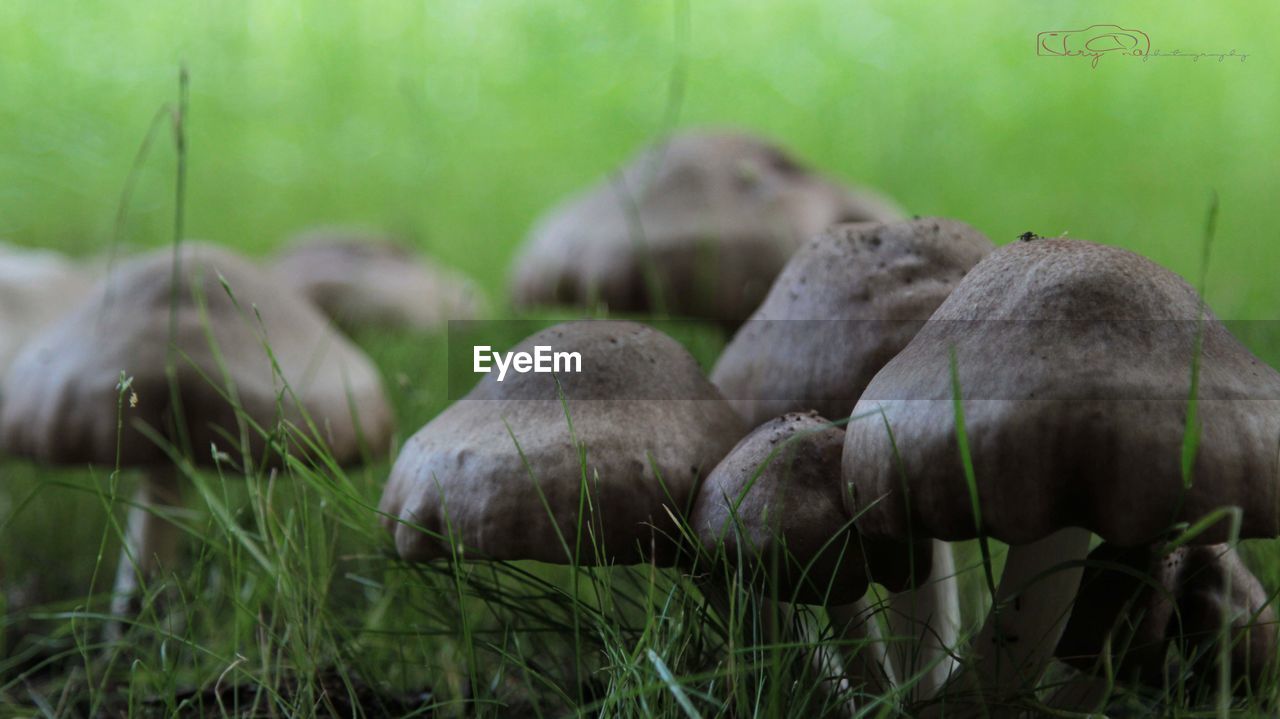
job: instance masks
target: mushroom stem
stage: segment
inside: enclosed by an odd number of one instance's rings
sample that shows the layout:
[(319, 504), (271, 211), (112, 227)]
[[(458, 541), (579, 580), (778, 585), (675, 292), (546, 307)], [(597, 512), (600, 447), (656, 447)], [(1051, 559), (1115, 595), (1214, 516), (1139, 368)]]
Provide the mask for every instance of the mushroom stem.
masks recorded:
[(180, 506), (181, 501), (176, 472), (171, 468), (153, 468), (142, 476), (127, 518), (126, 532), (117, 569), (111, 610), (114, 616), (127, 616), (136, 612), (141, 588), (146, 580), (155, 576), (162, 567), (173, 567), (181, 534), (180, 529), (163, 515), (171, 507)]
[[(877, 610), (865, 597), (851, 604), (830, 606), (827, 610), (837, 644), (836, 649), (845, 677), (841, 684), (841, 689), (847, 691), (860, 691), (865, 694), (878, 695), (888, 693), (895, 684), (892, 669), (887, 660), (883, 639), (876, 618)], [(851, 713), (856, 714), (854, 703), (850, 700)]]
[[(884, 694), (905, 684), (909, 701), (933, 697), (948, 680), (958, 665), (953, 652), (958, 642), (960, 611), (955, 565), (950, 543), (933, 540), (933, 564), (927, 581), (918, 588), (890, 595), (879, 610), (865, 599), (853, 604), (828, 608), (828, 612), (840, 638), (850, 643), (857, 639), (866, 640), (866, 645), (846, 648), (842, 651), (848, 687), (862, 686), (867, 693)], [(885, 616), (891, 638), (887, 640), (881, 634), (875, 615), (882, 612)]]
[(944, 686), (957, 666), (955, 655), (961, 618), (954, 559), (950, 543), (933, 539), (931, 572), (925, 583), (916, 589), (892, 594), (888, 599), (887, 622), (890, 638), (887, 648), (888, 657), (896, 680), (912, 699), (920, 700), (932, 697)]
[(1062, 563), (1085, 559), (1092, 533), (1082, 528), (1065, 528), (1031, 544), (1010, 547), (991, 611), (971, 647), (972, 663), (952, 681), (947, 690), (950, 707), (936, 707), (949, 715), (967, 716), (963, 707), (957, 713), (956, 699), (979, 691), (991, 717), (1017, 715), (1022, 709), (1010, 701), (1020, 694), (1033, 692), (1036, 682), (1051, 659), (1070, 613), (1082, 572), (1081, 566), (1061, 568)]

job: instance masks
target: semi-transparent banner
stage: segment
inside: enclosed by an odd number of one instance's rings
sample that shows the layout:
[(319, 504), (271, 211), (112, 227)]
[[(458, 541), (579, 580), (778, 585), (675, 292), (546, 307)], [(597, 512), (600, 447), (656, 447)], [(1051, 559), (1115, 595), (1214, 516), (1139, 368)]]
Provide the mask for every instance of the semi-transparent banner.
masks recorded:
[[(699, 372), (713, 379), (722, 395), (730, 400), (827, 401), (941, 399), (959, 395), (970, 400), (1187, 400), (1194, 393), (1198, 399), (1280, 400), (1280, 375), (1271, 368), (1280, 363), (1280, 321), (1110, 320), (754, 320), (735, 330), (699, 321), (538, 320), (450, 321), (448, 333), (449, 399), (461, 399), (483, 380), (497, 385), (484, 396), (508, 399), (553, 399), (562, 395), (573, 400), (705, 399), (705, 385), (690, 378), (690, 355)], [(575, 323), (605, 323), (606, 341), (615, 328), (619, 342), (585, 340)], [(655, 331), (636, 335), (635, 324)]]

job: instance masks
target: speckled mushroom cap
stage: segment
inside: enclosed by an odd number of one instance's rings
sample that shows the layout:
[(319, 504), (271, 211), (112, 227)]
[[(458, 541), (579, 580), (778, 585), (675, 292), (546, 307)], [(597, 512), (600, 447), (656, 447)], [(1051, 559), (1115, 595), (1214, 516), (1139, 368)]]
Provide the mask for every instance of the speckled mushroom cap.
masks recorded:
[(40, 330), (68, 310), (86, 294), (92, 284), (90, 273), (80, 268), (59, 253), (45, 250), (28, 250), (13, 247), (0, 243), (0, 376), (16, 355), (23, 343)]
[(307, 231), (294, 238), (272, 263), (274, 273), (309, 299), (336, 323), (347, 329), (438, 330), (450, 320), (474, 319), (482, 312), (484, 303), (477, 287), (467, 278), (416, 254), (402, 244), (384, 235), (364, 230), (338, 227)]
[(874, 374), (904, 347), (970, 268), (995, 248), (987, 237), (965, 223), (942, 218), (924, 218), (905, 222), (842, 224), (824, 230), (795, 254), (778, 277), (763, 304), (738, 331), (717, 362), (711, 376), (713, 382), (752, 426), (785, 412), (813, 409), (828, 417), (845, 418)]
[[(1233, 678), (1248, 678), (1255, 686), (1265, 677), (1276, 651), (1276, 615), (1265, 589), (1228, 545), (1183, 546), (1162, 557), (1153, 546), (1122, 548), (1104, 543), (1091, 552), (1069, 622), (1055, 653), (1059, 659), (1085, 670), (1094, 669), (1111, 635), (1112, 664), (1120, 678), (1135, 677), (1153, 686), (1163, 686), (1167, 650), (1171, 642), (1205, 646), (1219, 639), (1224, 611), (1228, 614), (1232, 645), (1229, 650)], [(1216, 648), (1201, 660), (1216, 661)]]
[[(750, 579), (763, 582), (776, 565), (779, 572), (775, 584), (780, 599), (811, 604), (847, 604), (862, 598), (868, 582), (864, 551), (882, 549), (864, 547), (842, 505), (840, 482), (840, 462), (845, 432), (813, 412), (787, 414), (766, 422), (740, 441), (702, 482), (689, 522), (709, 556), (742, 567)], [(896, 552), (890, 566), (902, 573), (909, 561), (905, 552)], [(898, 585), (900, 577), (876, 579)], [(921, 576), (928, 575), (927, 566), (920, 566)]]
[[(566, 565), (577, 548), (578, 564), (635, 563), (651, 558), (662, 564), (673, 562), (677, 531), (671, 517), (686, 512), (699, 477), (710, 471), (745, 431), (738, 417), (701, 373), (694, 359), (677, 342), (656, 330), (631, 322), (585, 321), (555, 325), (523, 341), (512, 352), (533, 352), (537, 346), (581, 354), (581, 373), (510, 374), (500, 383), (492, 371), (470, 393), (435, 418), (405, 443), (384, 492), (380, 508), (402, 558), (421, 562), (452, 556), (447, 536), (471, 559), (530, 559)], [(584, 480), (594, 512), (579, 516)], [(568, 408), (558, 399), (557, 376)], [(585, 447), (585, 464), (574, 438)]]
[(603, 301), (614, 311), (648, 311), (656, 308), (650, 285), (656, 281), (668, 313), (739, 323), (754, 310), (791, 254), (815, 233), (838, 221), (892, 220), (903, 216), (893, 204), (867, 193), (849, 191), (803, 167), (777, 146), (746, 134), (704, 131), (679, 134), (641, 153), (616, 174), (558, 206), (537, 222), (514, 264), (510, 293), (517, 305), (586, 304)]
[[(1205, 309), (1197, 410), (1199, 440), (1188, 491), (1184, 489), (1181, 467), (1192, 363), (1202, 304), (1196, 292), (1178, 276), (1133, 253), (1079, 240), (1043, 239), (1003, 246), (972, 269), (908, 346), (873, 378), (852, 416), (883, 412), (848, 425), (843, 470), (850, 509), (866, 508), (857, 525), (866, 536), (900, 538), (909, 533), (946, 540), (973, 538), (977, 533), (956, 436), (950, 355), (954, 351), (984, 530), (991, 536), (1010, 544), (1030, 543), (1064, 527), (1082, 527), (1124, 547), (1150, 542), (1178, 521), (1194, 520), (1229, 504), (1243, 508), (1242, 537), (1277, 535), (1276, 448), (1280, 435), (1280, 375), (1257, 359)], [(1199, 537), (1201, 543), (1224, 541), (1228, 530), (1221, 522)]]
[[(363, 442), (374, 454), (387, 449), (393, 420), (375, 368), (363, 353), (330, 328), (328, 322), (304, 300), (238, 255), (208, 244), (186, 242), (181, 253), (181, 281), (174, 291), (172, 249), (159, 250), (119, 264), (79, 305), (27, 344), (4, 378), (5, 401), (0, 416), (0, 442), (7, 451), (49, 462), (115, 464), (118, 416), (124, 424), (119, 457), (125, 466), (168, 462), (161, 447), (137, 430), (141, 424), (173, 439), (176, 413), (165, 374), (172, 300), (176, 300), (175, 364), (181, 415), (196, 461), (210, 461), (211, 444), (240, 460), (237, 419), (226, 394), (232, 389), (246, 415), (269, 430), (277, 425), (277, 397), (286, 379), (294, 394), (283, 397), (284, 419), (302, 427), (304, 407), (336, 460), (355, 460)], [(133, 378), (136, 407), (116, 389), (122, 371)], [(278, 375), (264, 346), (264, 334), (280, 370)], [(261, 449), (258, 432), (248, 431), (252, 448)]]

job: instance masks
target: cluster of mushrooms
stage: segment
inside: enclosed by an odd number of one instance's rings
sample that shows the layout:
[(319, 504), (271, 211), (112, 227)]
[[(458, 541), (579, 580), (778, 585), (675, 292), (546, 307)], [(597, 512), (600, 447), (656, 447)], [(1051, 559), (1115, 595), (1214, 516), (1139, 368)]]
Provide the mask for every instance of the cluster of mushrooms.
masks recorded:
[[(401, 558), (412, 561), (536, 561), (577, 566), (643, 564), (681, 567), (711, 600), (737, 588), (766, 586), (777, 603), (821, 606), (836, 632), (860, 649), (835, 659), (853, 697), (894, 689), (940, 713), (1018, 714), (1043, 704), (1084, 711), (1102, 708), (1116, 682), (1163, 684), (1172, 675), (1230, 678), (1233, 691), (1261, 683), (1275, 671), (1275, 617), (1270, 597), (1236, 555), (1235, 539), (1280, 536), (1280, 375), (1238, 343), (1182, 278), (1133, 253), (1083, 240), (1033, 237), (998, 248), (978, 230), (952, 219), (906, 217), (892, 202), (819, 176), (772, 144), (739, 133), (703, 132), (677, 135), (647, 150), (606, 181), (556, 208), (536, 225), (516, 261), (510, 291), (516, 306), (555, 305), (706, 319), (734, 332), (708, 378), (680, 343), (639, 321), (583, 320), (554, 325), (513, 348), (579, 352), (580, 373), (491, 375), (401, 445), (378, 510)], [(172, 511), (184, 462), (244, 469), (325, 453), (340, 463), (388, 452), (394, 427), (383, 385), (368, 357), (331, 327), (428, 327), (484, 311), (467, 282), (377, 238), (324, 233), (303, 238), (265, 269), (211, 245), (188, 243), (113, 266), (95, 289), (53, 292), (71, 307), (23, 329), (0, 386), (0, 450), (46, 462), (124, 465), (144, 470), (118, 578), (117, 599), (126, 603), (156, 568), (176, 561)], [(975, 632), (962, 625), (957, 576), (983, 571), (995, 592), (988, 616)], [(975, 539), (1010, 547), (997, 584), (989, 563), (958, 570), (951, 542)], [(1078, 669), (1073, 680), (1035, 694), (1053, 658)]]

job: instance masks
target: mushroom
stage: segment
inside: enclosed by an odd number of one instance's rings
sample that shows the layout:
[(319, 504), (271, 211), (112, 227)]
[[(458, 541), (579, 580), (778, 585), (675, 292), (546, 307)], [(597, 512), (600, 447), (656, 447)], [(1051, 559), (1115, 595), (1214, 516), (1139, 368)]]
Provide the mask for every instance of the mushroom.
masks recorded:
[[(1056, 645), (1076, 587), (1092, 531), (1122, 547), (1155, 542), (1176, 523), (1197, 519), (1225, 506), (1241, 507), (1241, 537), (1277, 535), (1276, 438), (1280, 436), (1280, 375), (1250, 354), (1204, 306), (1198, 294), (1178, 276), (1131, 252), (1083, 241), (1041, 238), (999, 248), (970, 271), (906, 348), (874, 377), (856, 407), (847, 430), (843, 469), (849, 505), (866, 537), (903, 539), (909, 536), (954, 540), (991, 537), (1011, 545), (992, 614), (972, 647), (978, 665), (957, 688), (981, 684), (1001, 702), (1035, 681)], [(1199, 544), (1225, 541), (1229, 528), (1218, 522), (1195, 539)], [(1196, 370), (1198, 399), (1190, 416), (1193, 366)], [(961, 409), (966, 440), (962, 447), (955, 417)], [(969, 461), (977, 496), (971, 497), (965, 459)], [(1198, 436), (1198, 450), (1191, 456), (1187, 437)]]
[[(1217, 545), (1212, 547), (1192, 547), (1187, 550), (1181, 579), (1177, 618), (1170, 632), (1188, 647), (1196, 664), (1211, 669), (1221, 657), (1220, 648), (1225, 648), (1234, 690), (1250, 687), (1256, 691), (1266, 687), (1275, 676), (1277, 649), (1277, 618), (1273, 598), (1253, 573), (1249, 571), (1237, 553), (1228, 546)], [(1231, 642), (1225, 647), (1220, 644), (1224, 638)]]
[(526, 339), (512, 351), (533, 353), (538, 346), (580, 355), (580, 372), (508, 374), (502, 381), (493, 370), (470, 392), (407, 440), (392, 470), (379, 507), (401, 558), (420, 562), (446, 558), (507, 560), (530, 559), (550, 563), (584, 565), (654, 562), (666, 566), (676, 561), (679, 536), (674, 517), (685, 515), (699, 475), (712, 469), (743, 433), (741, 422), (703, 375), (694, 359), (676, 341), (653, 329), (632, 322), (580, 321), (555, 325)]
[[(1162, 556), (1160, 545), (1123, 548), (1104, 543), (1090, 553), (1070, 619), (1056, 650), (1056, 656), (1085, 674), (1056, 691), (1053, 700), (1055, 708), (1079, 711), (1098, 711), (1106, 700), (1111, 686), (1097, 674), (1107, 664), (1119, 681), (1133, 680), (1163, 689), (1169, 674), (1166, 662), (1170, 645), (1182, 648), (1193, 669), (1213, 686), (1220, 652), (1225, 648), (1232, 683), (1237, 688), (1263, 686), (1273, 667), (1276, 649), (1276, 615), (1269, 595), (1230, 545), (1182, 546)], [(1220, 644), (1226, 626), (1228, 645)]]
[[(719, 555), (749, 576), (759, 579), (771, 574), (780, 599), (809, 604), (848, 603), (861, 599), (867, 588), (863, 549), (841, 499), (839, 470), (845, 432), (813, 412), (788, 414), (766, 422), (742, 439), (702, 482), (689, 522), (708, 554)], [(776, 576), (769, 567), (776, 560), (778, 567)], [(890, 566), (905, 567), (906, 561)]]
[(845, 224), (825, 229), (795, 254), (780, 274), (763, 303), (735, 335), (714, 366), (711, 379), (752, 427), (784, 412), (814, 409), (828, 417), (846, 417), (874, 374), (908, 343), (969, 269), (994, 248), (988, 237), (966, 224), (943, 218), (923, 218), (905, 222)]
[(75, 304), (86, 294), (89, 286), (89, 275), (59, 253), (46, 250), (28, 250), (16, 248), (0, 243), (0, 375), (10, 363), (24, 342)]
[[(914, 654), (892, 646), (886, 667), (883, 646), (873, 615), (875, 609), (864, 599), (870, 574), (881, 584), (900, 591), (912, 582), (912, 569), (919, 576), (929, 575), (928, 542), (914, 556), (910, 547), (890, 542), (866, 543), (859, 537), (843, 504), (840, 474), (845, 432), (814, 412), (787, 414), (764, 423), (736, 445), (703, 482), (689, 522), (708, 556), (734, 566), (746, 580), (773, 585), (771, 595), (788, 602), (827, 606), (842, 639), (869, 641), (874, 651), (850, 651), (845, 658), (850, 682), (872, 693), (883, 693), (896, 677), (902, 681), (922, 673), (916, 688), (927, 693), (945, 679), (952, 665), (948, 652), (958, 620), (954, 573), (945, 544), (938, 553), (940, 565), (919, 591), (895, 595), (889, 604), (888, 620), (892, 631), (908, 630), (910, 639), (922, 639)], [(919, 638), (907, 622), (907, 618), (929, 625)], [(940, 584), (953, 586), (939, 591)]]
[(536, 223), (515, 263), (509, 288), (517, 306), (567, 304), (580, 306), (602, 302), (615, 312), (659, 311), (738, 324), (754, 310), (791, 254), (809, 237), (829, 225), (840, 221), (891, 220), (903, 215), (888, 201), (867, 193), (847, 190), (803, 167), (778, 146), (749, 135), (719, 130), (677, 134), (641, 153), (610, 178), (559, 205)]
[[(162, 506), (179, 503), (178, 490), (170, 449), (154, 441), (154, 432), (195, 462), (257, 463), (266, 451), (289, 443), (291, 452), (304, 453), (317, 442), (339, 463), (357, 458), (364, 448), (376, 453), (387, 450), (393, 417), (374, 366), (361, 351), (335, 332), (313, 307), (245, 260), (213, 245), (186, 242), (178, 254), (161, 249), (121, 264), (77, 306), (29, 342), (11, 365), (2, 385), (6, 399), (0, 412), (0, 443), (6, 451), (47, 463), (134, 467), (144, 469), (117, 575), (116, 610), (123, 610), (131, 602), (138, 579), (175, 559), (177, 531), (164, 517)], [(264, 435), (282, 424), (289, 428), (288, 436), (268, 444)], [(306, 430), (313, 421), (318, 435)]]
[(392, 238), (370, 231), (339, 227), (312, 230), (298, 235), (271, 263), (274, 273), (306, 297), (337, 323), (349, 331), (366, 328), (397, 330), (438, 330), (450, 320), (474, 319), (483, 312), (484, 301), (477, 287), (465, 276), (437, 265)]

